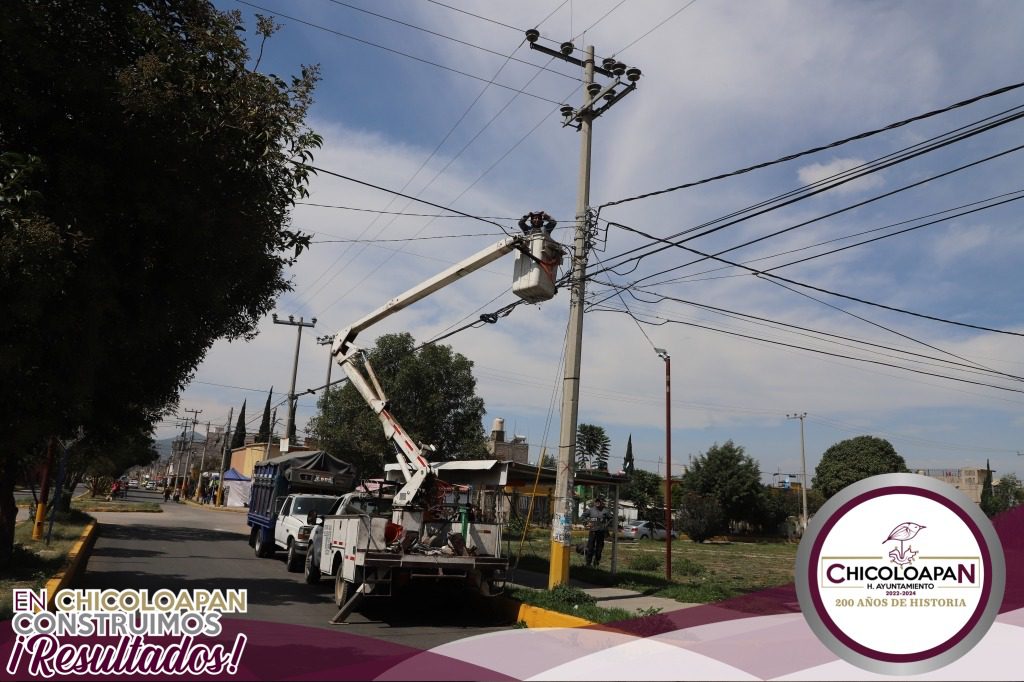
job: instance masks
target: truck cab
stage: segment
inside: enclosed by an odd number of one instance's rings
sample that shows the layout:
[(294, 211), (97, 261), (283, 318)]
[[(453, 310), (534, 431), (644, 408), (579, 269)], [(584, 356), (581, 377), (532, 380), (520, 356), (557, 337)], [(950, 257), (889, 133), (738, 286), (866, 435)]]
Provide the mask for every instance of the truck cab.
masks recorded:
[(311, 526), (306, 522), (311, 512), (322, 516), (338, 502), (339, 496), (310, 494), (291, 494), (276, 500), (277, 510), (274, 534), (275, 548), (287, 551), (287, 569), (293, 573), (301, 570), (309, 544)]

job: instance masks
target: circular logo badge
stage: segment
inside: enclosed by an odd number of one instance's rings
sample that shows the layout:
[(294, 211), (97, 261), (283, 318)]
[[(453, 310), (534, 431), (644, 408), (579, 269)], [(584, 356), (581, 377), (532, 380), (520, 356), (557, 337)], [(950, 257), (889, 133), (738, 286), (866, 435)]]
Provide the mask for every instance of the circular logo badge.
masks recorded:
[(812, 630), (829, 649), (845, 660), (864, 669), (885, 674), (915, 674), (941, 668), (965, 654), (983, 637), (996, 617), (1004, 593), (1005, 575), (1004, 555), (996, 533), (980, 507), (955, 488), (932, 478), (911, 474), (888, 474), (864, 479), (840, 491), (825, 504), (810, 523), (797, 553), (795, 582), (802, 611)]

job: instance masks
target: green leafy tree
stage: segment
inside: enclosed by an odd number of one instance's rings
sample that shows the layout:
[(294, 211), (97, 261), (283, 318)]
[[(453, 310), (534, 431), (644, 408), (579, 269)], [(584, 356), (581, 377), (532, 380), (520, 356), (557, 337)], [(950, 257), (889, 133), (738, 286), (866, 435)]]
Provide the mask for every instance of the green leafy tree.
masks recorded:
[(664, 480), (659, 474), (640, 469), (636, 469), (628, 479), (626, 484), (620, 489), (620, 498), (632, 502), (636, 507), (640, 518), (647, 518), (653, 514), (654, 510), (663, 506)]
[(690, 491), (683, 494), (681, 500), (681, 507), (676, 514), (677, 530), (686, 534), (694, 543), (701, 543), (722, 532), (726, 529), (726, 520), (720, 505), (714, 496), (702, 494)]
[(997, 485), (994, 486), (993, 495), (994, 506), (1000, 511), (1004, 511), (1024, 503), (1024, 487), (1019, 479), (1016, 475), (1011, 473), (1001, 477)]
[(610, 440), (603, 427), (590, 424), (579, 424), (577, 432), (576, 449), (576, 459), (577, 469), (594, 469), (606, 471), (610, 449)]
[(552, 454), (548, 453), (544, 453), (541, 458), (540, 466), (544, 468), (549, 468), (553, 469), (557, 467), (557, 458)]
[(273, 392), (273, 387), (271, 387), (265, 405), (261, 421), (256, 438), (256, 442), (263, 443), (269, 443), (271, 436), (270, 422), (271, 418), (271, 400)]
[[(414, 442), (434, 445), (438, 451), (427, 454), (432, 461), (487, 457), (482, 421), (485, 410), (483, 400), (476, 395), (476, 382), (472, 372), (472, 362), (446, 345), (432, 344), (416, 350), (413, 336), (407, 333), (382, 335), (369, 352), (370, 362), (390, 402), (390, 410)], [(319, 412), (310, 422), (309, 431), (321, 442), (321, 447), (355, 464), (361, 477), (377, 476), (382, 472), (384, 464), (394, 461), (394, 447), (385, 439), (380, 421), (350, 383), (337, 390), (332, 390), (318, 401)]]
[(763, 489), (760, 470), (757, 461), (745, 454), (744, 448), (728, 440), (722, 445), (714, 444), (706, 453), (695, 458), (681, 480), (681, 486), (685, 491), (711, 497), (717, 502), (727, 522), (745, 521), (757, 524), (762, 520)]
[(628, 476), (632, 475), (635, 469), (635, 464), (631, 439), (631, 433), (627, 440), (626, 450), (623, 462), (623, 471)]
[(871, 476), (888, 473), (904, 473), (908, 471), (904, 460), (887, 440), (865, 435), (842, 441), (828, 448), (816, 468), (812, 484), (814, 489), (819, 489), (826, 499), (830, 498), (840, 490), (853, 483)]
[[(251, 337), (278, 295), (291, 288), (284, 271), (310, 239), (289, 227), (289, 211), (295, 200), (306, 195), (311, 154), (321, 141), (304, 123), (318, 74), (314, 66), (288, 81), (252, 70), (238, 12), (221, 12), (204, 0), (147, 0), (106, 3), (72, 0), (11, 0), (0, 13), (0, 167), (0, 291), (5, 292), (5, 333), (0, 341), (0, 426), (6, 441), (0, 460), (0, 567), (12, 555), (15, 514), (13, 487), (19, 469), (36, 458), (50, 435), (66, 437), (82, 426), (90, 435), (137, 425), (149, 430), (175, 406), (177, 397), (214, 340)], [(273, 22), (259, 22), (265, 40)]]
[(245, 446), (246, 434), (246, 424), (245, 419), (246, 401), (243, 401), (243, 404), (240, 409), (233, 434), (232, 433), (231, 450)]

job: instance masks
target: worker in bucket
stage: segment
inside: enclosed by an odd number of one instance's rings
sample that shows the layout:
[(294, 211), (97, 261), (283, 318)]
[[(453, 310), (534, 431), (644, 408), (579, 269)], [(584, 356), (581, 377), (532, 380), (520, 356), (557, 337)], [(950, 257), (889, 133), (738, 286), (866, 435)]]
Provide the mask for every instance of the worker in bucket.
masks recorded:
[(588, 531), (588, 539), (585, 554), (585, 558), (587, 566), (597, 566), (600, 562), (603, 549), (605, 536), (612, 519), (612, 513), (605, 508), (605, 499), (599, 496), (591, 506), (586, 509), (581, 516), (581, 520), (585, 523)]
[(556, 225), (556, 221), (544, 211), (538, 211), (529, 213), (523, 216), (518, 223), (518, 225), (525, 235), (529, 235), (542, 232), (549, 237)]

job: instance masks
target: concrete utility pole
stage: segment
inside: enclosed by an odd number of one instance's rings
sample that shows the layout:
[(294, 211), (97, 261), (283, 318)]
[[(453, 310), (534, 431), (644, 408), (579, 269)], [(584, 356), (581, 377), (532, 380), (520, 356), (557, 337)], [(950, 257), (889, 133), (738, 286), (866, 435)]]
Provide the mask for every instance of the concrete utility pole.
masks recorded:
[(317, 320), (314, 316), (307, 324), (301, 316), (297, 322), (292, 315), (288, 315), (288, 321), (279, 320), (276, 312), (272, 316), (273, 323), (293, 326), (297, 326), (298, 330), (290, 388), (288, 396), (289, 406), (287, 414), (284, 436), (281, 440), (281, 452), (288, 452), (291, 434), (294, 422), (297, 399), (295, 392), (295, 387), (301, 337), (303, 327), (315, 327)]
[[(594, 46), (585, 47), (583, 61), (573, 56), (576, 47), (570, 42), (562, 43), (558, 52), (538, 43), (540, 33), (536, 28), (525, 31), (530, 48), (584, 68), (583, 103), (578, 110), (567, 104), (562, 106), (563, 126), (575, 127), (581, 134), (580, 159), (574, 251), (572, 260), (569, 326), (566, 342), (566, 354), (561, 415), (558, 460), (553, 502), (549, 581), (549, 589), (568, 582), (572, 540), (571, 527), (575, 503), (573, 493), (578, 410), (586, 268), (593, 224), (589, 211), (592, 122), (624, 96), (635, 89), (641, 72), (611, 58), (603, 59), (601, 66), (595, 66)], [(614, 80), (604, 87), (594, 81), (595, 72)], [(628, 86), (620, 79), (624, 74), (629, 82)]]
[(331, 347), (335, 338), (330, 335), (325, 335), (317, 338), (317, 343), (320, 345), (324, 345), (328, 346), (328, 362), (326, 380), (324, 390), (324, 395), (325, 397), (329, 394), (333, 362), (333, 356), (331, 352)]
[(230, 447), (231, 427), (233, 412), (233, 405), (229, 411), (229, 415), (224, 433), (224, 437), (220, 470), (220, 477), (218, 481), (218, 485), (215, 506), (221, 506), (223, 499), (223, 485), (225, 473), (229, 467), (229, 456), (231, 451)]
[(657, 355), (663, 359), (665, 364), (666, 433), (666, 468), (665, 491), (665, 509), (666, 547), (665, 570), (666, 580), (672, 581), (672, 503), (671, 496), (672, 492), (671, 455), (671, 377), (670, 354), (663, 348), (654, 348)]
[(190, 410), (186, 409), (185, 412), (191, 412), (193, 416), (190, 422), (192, 427), (188, 445), (184, 475), (185, 481), (182, 491), (182, 496), (187, 498), (187, 489), (190, 478), (190, 468), (195, 431), (195, 427), (198, 423), (197, 417), (203, 410)]
[(801, 528), (805, 531), (808, 523), (807, 497), (806, 493), (807, 483), (806, 463), (805, 456), (804, 422), (807, 412), (799, 413), (787, 414), (787, 419), (800, 419), (801, 447), (801, 461), (802, 481), (801, 486), (802, 508)]

